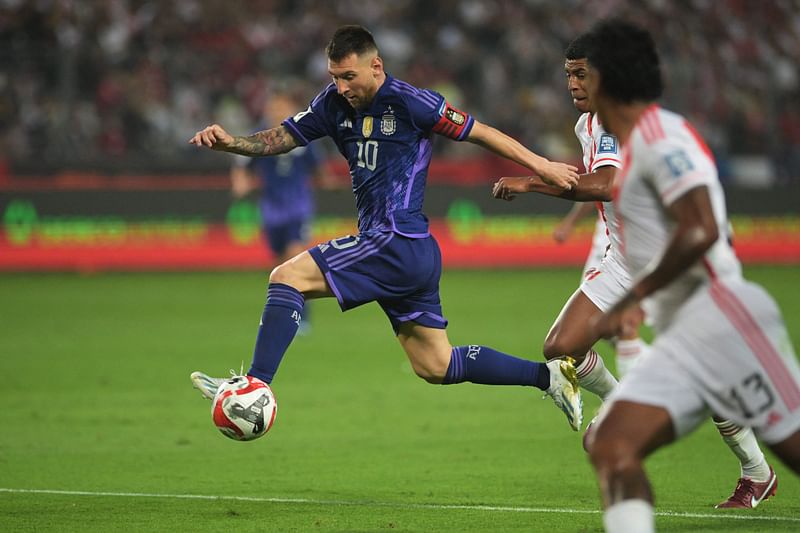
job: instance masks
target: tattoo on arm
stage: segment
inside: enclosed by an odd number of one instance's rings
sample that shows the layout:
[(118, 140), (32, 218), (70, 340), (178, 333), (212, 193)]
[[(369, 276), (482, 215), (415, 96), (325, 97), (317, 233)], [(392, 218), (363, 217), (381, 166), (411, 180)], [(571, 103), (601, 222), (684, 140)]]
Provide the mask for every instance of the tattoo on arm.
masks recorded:
[(281, 154), (289, 151), (298, 146), (297, 142), (284, 125), (271, 129), (260, 131), (250, 136), (236, 136), (228, 146), (226, 151), (248, 156), (265, 156)]

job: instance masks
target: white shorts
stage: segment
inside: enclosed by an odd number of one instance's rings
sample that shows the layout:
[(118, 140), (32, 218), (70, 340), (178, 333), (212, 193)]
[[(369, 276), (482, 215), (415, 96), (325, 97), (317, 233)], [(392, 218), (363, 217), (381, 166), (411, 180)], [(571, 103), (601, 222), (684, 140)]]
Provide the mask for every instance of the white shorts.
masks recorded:
[(614, 249), (610, 249), (597, 268), (586, 273), (579, 288), (601, 311), (606, 312), (627, 293), (631, 285), (631, 278)]
[(588, 255), (582, 272), (584, 276), (591, 271), (598, 269), (605, 255), (609, 245), (610, 241), (608, 236), (605, 222), (598, 218), (595, 225), (595, 229), (592, 240), (592, 246)]
[(679, 310), (673, 323), (655, 339), (648, 357), (644, 359), (626, 375), (607, 403), (622, 400), (662, 407), (669, 412), (678, 438), (693, 430), (713, 413), (744, 427), (751, 427), (765, 443), (778, 443), (800, 429), (800, 368), (779, 310), (771, 297), (759, 286), (741, 279), (731, 281), (717, 281), (698, 289)]

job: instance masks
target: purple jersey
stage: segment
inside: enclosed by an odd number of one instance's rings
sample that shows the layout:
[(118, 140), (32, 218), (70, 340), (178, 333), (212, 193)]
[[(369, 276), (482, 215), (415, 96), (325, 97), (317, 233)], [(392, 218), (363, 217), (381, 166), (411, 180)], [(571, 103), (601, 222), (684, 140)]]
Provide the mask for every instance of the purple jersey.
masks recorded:
[(422, 210), (426, 180), (432, 153), (432, 131), (460, 141), (466, 138), (475, 122), (472, 117), (452, 107), (441, 94), (427, 89), (420, 89), (388, 75), (367, 109), (356, 110), (338, 93), (334, 84), (330, 84), (313, 100), (308, 108), (283, 122), (299, 144), (303, 146), (316, 139), (329, 135), (348, 161), (359, 217), (358, 224), (359, 232), (376, 231), (391, 231), (407, 237), (418, 238), (429, 236), (428, 221)]

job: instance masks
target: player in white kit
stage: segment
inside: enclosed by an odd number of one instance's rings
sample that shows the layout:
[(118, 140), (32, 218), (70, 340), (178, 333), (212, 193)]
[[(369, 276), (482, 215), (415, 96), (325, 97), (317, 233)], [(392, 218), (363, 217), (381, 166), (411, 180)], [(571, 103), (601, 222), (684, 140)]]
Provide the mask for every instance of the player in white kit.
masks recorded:
[[(575, 189), (568, 192), (546, 186), (537, 178), (502, 178), (493, 189), (495, 197), (510, 199), (516, 194), (532, 191), (559, 197), (585, 201), (596, 200), (607, 244), (601, 262), (592, 270), (587, 269), (583, 282), (567, 303), (552, 328), (545, 343), (545, 354), (548, 359), (562, 354), (569, 354), (581, 363), (577, 367), (580, 385), (605, 399), (610, 395), (617, 383), (604, 367), (602, 360), (590, 347), (599, 339), (586, 324), (608, 310), (627, 293), (632, 283), (620, 251), (622, 246), (621, 233), (611, 200), (615, 170), (622, 166), (617, 139), (602, 128), (594, 108), (585, 91), (584, 80), (588, 67), (583, 36), (579, 37), (567, 46), (565, 68), (569, 88), (575, 107), (583, 113), (577, 121), (575, 132), (582, 146), (585, 167), (589, 173), (582, 176)], [(752, 431), (715, 415), (714, 422), (723, 439), (740, 461), (741, 475), (732, 495), (717, 507), (752, 508), (776, 492), (778, 478), (767, 462)], [(617, 350), (636, 353), (633, 363), (649, 348), (638, 336), (639, 316), (620, 333), (616, 346)], [(751, 483), (757, 497), (754, 501), (746, 491)], [(585, 358), (578, 354), (589, 343), (589, 350)]]
[[(586, 37), (586, 51), (589, 64), (585, 87), (606, 129), (616, 135), (623, 147), (623, 165), (614, 180), (614, 206), (622, 240), (622, 253), (634, 281), (627, 294), (593, 325), (597, 334), (608, 338), (620, 332), (642, 302), (656, 334), (648, 356), (622, 381), (603, 409), (590, 452), (603, 496), (605, 528), (611, 532), (654, 531), (652, 490), (641, 464), (649, 454), (696, 429), (712, 412), (753, 430), (787, 466), (800, 474), (800, 368), (780, 313), (773, 299), (759, 286), (745, 280), (726, 233), (727, 219), (724, 197), (712, 155), (692, 126), (682, 117), (655, 105), (663, 89), (655, 45), (646, 31), (617, 19), (596, 24)], [(741, 495), (755, 501), (760, 496), (752, 482), (742, 479)]]
[[(582, 293), (600, 310), (606, 310), (620, 295), (631, 282), (613, 242), (617, 240), (609, 185), (604, 194), (599, 195), (595, 205), (598, 216), (591, 250), (584, 268), (584, 280), (572, 300), (578, 297), (578, 293)], [(587, 173), (597, 172), (610, 184), (616, 169), (622, 166), (617, 139), (603, 129), (587, 98), (583, 84), (586, 62), (580, 39), (575, 39), (567, 49), (565, 67), (569, 90), (576, 108), (582, 113), (575, 126), (575, 133), (581, 145), (584, 165)], [(631, 328), (614, 341), (617, 374), (621, 380), (646, 351), (647, 347), (638, 334), (638, 328)], [(564, 329), (569, 327), (565, 323), (581, 322), (582, 316), (576, 313), (581, 307), (579, 303), (571, 303), (570, 310), (575, 309), (571, 314), (566, 307), (552, 328), (545, 343), (545, 352), (573, 349), (564, 336)], [(579, 376), (588, 374), (585, 369)]]
[[(606, 245), (600, 250), (601, 258), (597, 265), (588, 264), (582, 283), (566, 303), (545, 339), (543, 352), (547, 360), (569, 355), (578, 362), (577, 371), (580, 385), (604, 399), (611, 393), (617, 382), (593, 347), (598, 338), (585, 326), (590, 319), (610, 307), (624, 292), (630, 281), (614, 243), (617, 239), (613, 225), (610, 184), (616, 169), (621, 166), (616, 139), (603, 130), (592, 110), (583, 88), (583, 76), (586, 69), (586, 62), (579, 39), (567, 47), (565, 68), (569, 90), (576, 108), (583, 113), (577, 121), (575, 132), (582, 146), (586, 173), (581, 178), (578, 189), (566, 192), (549, 187), (537, 177), (503, 177), (495, 184), (493, 191), (494, 197), (512, 200), (517, 193), (536, 192), (579, 201), (594, 201), (600, 218), (601, 239), (595, 239), (595, 247)], [(632, 365), (636, 355), (646, 348), (638, 336), (638, 329), (625, 333), (620, 342), (623, 353), (631, 354), (621, 366)]]

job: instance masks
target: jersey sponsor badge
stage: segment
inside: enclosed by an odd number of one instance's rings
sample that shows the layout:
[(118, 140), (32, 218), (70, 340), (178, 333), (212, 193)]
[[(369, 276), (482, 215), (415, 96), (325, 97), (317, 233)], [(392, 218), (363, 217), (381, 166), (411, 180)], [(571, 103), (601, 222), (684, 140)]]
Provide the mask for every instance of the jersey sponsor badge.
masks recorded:
[(396, 130), (396, 122), (394, 114), (390, 113), (387, 113), (382, 116), (380, 124), (380, 130), (383, 135), (389, 136), (394, 134)]
[(366, 138), (370, 136), (372, 132), (373, 128), (373, 117), (369, 116), (363, 117), (362, 128), (362, 135)]
[(679, 177), (694, 169), (693, 165), (687, 154), (682, 150), (680, 150), (669, 154), (664, 158), (671, 172), (673, 177)]
[(617, 153), (617, 144), (616, 139), (613, 135), (607, 134), (602, 134), (599, 140), (598, 147), (598, 153)]

